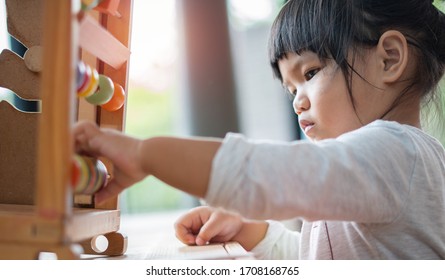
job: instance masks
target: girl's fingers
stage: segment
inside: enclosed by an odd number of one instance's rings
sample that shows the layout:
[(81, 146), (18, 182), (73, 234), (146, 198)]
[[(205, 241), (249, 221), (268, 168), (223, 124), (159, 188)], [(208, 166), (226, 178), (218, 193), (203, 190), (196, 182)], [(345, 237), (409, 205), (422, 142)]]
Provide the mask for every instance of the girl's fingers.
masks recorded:
[(182, 242), (189, 245), (193, 244), (200, 245), (204, 245), (212, 241), (224, 242), (230, 240), (239, 230), (241, 222), (237, 215), (223, 211), (219, 211), (209, 207), (198, 207), (193, 209), (186, 214), (179, 218), (175, 224), (176, 237)]
[[(196, 245), (205, 245), (213, 239), (217, 237), (222, 237), (222, 239), (217, 240), (223, 242), (229, 240), (224, 240), (224, 238), (227, 234), (227, 230), (228, 224), (226, 223), (227, 217), (214, 213), (213, 213), (205, 224), (201, 228), (197, 237), (196, 238)], [(229, 234), (230, 236), (230, 231)]]
[(197, 244), (196, 241), (196, 237), (201, 228), (207, 221), (210, 215), (211, 211), (208, 207), (198, 207), (191, 210), (187, 213), (182, 216), (176, 221), (175, 225), (175, 232), (178, 239), (182, 242), (189, 245)]
[(196, 235), (191, 232), (189, 228), (183, 224), (179, 223), (176, 223), (175, 226), (175, 230), (176, 236), (179, 240), (185, 244), (190, 245), (194, 245), (196, 241), (195, 242)]
[(95, 194), (95, 203), (99, 205), (112, 198), (117, 196), (122, 190), (122, 187), (115, 182), (115, 180), (111, 180), (107, 185)]
[(91, 150), (90, 144), (91, 140), (95, 138), (100, 132), (99, 129), (95, 123), (84, 121), (83, 121), (76, 124), (73, 129), (73, 133), (75, 142), (75, 149), (77, 153), (90, 153), (95, 152)]

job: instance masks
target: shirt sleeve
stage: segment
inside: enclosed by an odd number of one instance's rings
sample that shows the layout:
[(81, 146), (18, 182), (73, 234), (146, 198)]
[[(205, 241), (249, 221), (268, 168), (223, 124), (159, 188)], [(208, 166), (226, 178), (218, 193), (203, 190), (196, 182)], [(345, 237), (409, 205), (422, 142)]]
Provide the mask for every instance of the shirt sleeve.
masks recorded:
[(299, 232), (288, 230), (283, 224), (279, 222), (270, 220), (271, 221), (266, 221), (270, 224), (263, 240), (254, 247), (251, 251), (257, 259), (270, 260), (292, 260), (299, 259), (300, 236)]
[(288, 142), (266, 141), (255, 141), (249, 140), (238, 134), (228, 134), (213, 161), (209, 185), (205, 199), (209, 205), (221, 207), (238, 212), (247, 218), (281, 220), (299, 217), (309, 220), (348, 220), (360, 222), (391, 222), (399, 214), (409, 192), (411, 176), (416, 156), (413, 144), (402, 129), (395, 127), (370, 126), (348, 133), (336, 139), (330, 139), (317, 142), (302, 141)]

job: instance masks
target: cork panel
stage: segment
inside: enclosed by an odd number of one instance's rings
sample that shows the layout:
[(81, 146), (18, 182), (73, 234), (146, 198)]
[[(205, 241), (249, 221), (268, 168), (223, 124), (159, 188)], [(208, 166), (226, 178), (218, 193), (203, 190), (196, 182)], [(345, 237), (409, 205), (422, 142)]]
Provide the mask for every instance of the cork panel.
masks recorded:
[(40, 74), (31, 71), (27, 68), (23, 59), (19, 56), (13, 52), (5, 48), (0, 54), (0, 87), (6, 88), (12, 91), (18, 95), (22, 98), (27, 99), (39, 99)]
[(37, 147), (36, 143), (37, 135), (37, 123), (39, 114), (33, 113), (34, 114), (23, 113), (16, 110), (9, 104), (5, 102), (0, 102), (0, 203), (5, 204), (23, 204), (30, 205), (34, 203), (35, 184), (36, 176), (36, 157)]
[(7, 21), (8, 31), (10, 34), (28, 48), (32, 46), (41, 45), (42, 21), (43, 1), (39, 0), (6, 0)]

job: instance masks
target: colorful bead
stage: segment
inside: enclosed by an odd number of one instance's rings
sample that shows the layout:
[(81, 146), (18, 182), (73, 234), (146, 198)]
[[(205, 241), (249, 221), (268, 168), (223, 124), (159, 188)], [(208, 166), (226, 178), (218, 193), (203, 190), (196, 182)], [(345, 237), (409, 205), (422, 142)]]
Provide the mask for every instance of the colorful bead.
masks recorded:
[(84, 84), (86, 77), (86, 68), (85, 64), (81, 61), (77, 64), (76, 73), (76, 90), (79, 91), (79, 90)]
[(91, 104), (96, 105), (100, 105), (104, 104), (108, 102), (112, 99), (114, 90), (114, 85), (112, 80), (108, 77), (100, 74), (99, 77), (99, 85), (96, 92), (95, 92), (90, 96), (86, 97), (86, 101), (87, 101)]
[(81, 3), (81, 9), (84, 11), (90, 10), (96, 7), (102, 1), (100, 0), (82, 0)]
[(92, 95), (97, 89), (99, 85), (99, 75), (96, 69), (92, 68), (88, 65), (86, 66), (91, 69), (91, 79), (89, 83), (86, 87), (85, 90), (78, 91), (78, 96), (81, 97), (85, 97), (85, 98)]
[(83, 74), (83, 78), (81, 78), (82, 82), (82, 83), (78, 85), (77, 89), (77, 93), (85, 91), (89, 84), (91, 80), (92, 76), (92, 71), (91, 67), (86, 67), (88, 66), (82, 63), (84, 67)]
[(104, 109), (111, 112), (119, 110), (124, 104), (125, 102), (125, 92), (123, 88), (120, 84), (114, 82), (114, 91), (111, 100), (100, 106)]
[(106, 167), (103, 162), (97, 159), (85, 156), (75, 155), (72, 166), (72, 171), (71, 184), (75, 194), (84, 194), (91, 195), (95, 193), (105, 186), (108, 178), (108, 173)]
[(76, 73), (77, 74), (76, 81), (77, 93), (78, 97), (83, 97), (88, 102), (93, 105), (101, 106), (105, 110), (112, 112), (119, 110), (125, 104), (125, 92), (122, 86), (114, 82), (108, 77), (97, 72), (97, 70), (86, 64), (82, 61), (79, 61), (77, 66)]

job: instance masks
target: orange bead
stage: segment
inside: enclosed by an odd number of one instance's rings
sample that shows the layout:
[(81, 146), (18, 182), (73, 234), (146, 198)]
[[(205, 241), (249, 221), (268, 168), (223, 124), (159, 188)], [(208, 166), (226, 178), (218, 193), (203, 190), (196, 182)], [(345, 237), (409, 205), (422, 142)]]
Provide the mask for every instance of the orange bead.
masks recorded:
[(122, 86), (114, 82), (114, 91), (112, 99), (108, 102), (100, 106), (104, 109), (111, 112), (119, 110), (123, 105), (125, 102), (125, 92)]
[(72, 163), (71, 172), (71, 186), (74, 190), (78, 184), (80, 179), (80, 175), (81, 171), (80, 172), (80, 167), (77, 162), (73, 161)]
[(82, 186), (86, 185), (89, 179), (85, 174), (88, 174), (88, 168), (85, 163), (85, 162), (81, 156), (77, 155), (75, 155), (72, 162), (71, 184), (74, 191), (76, 193), (78, 192), (79, 188), (83, 188)]

